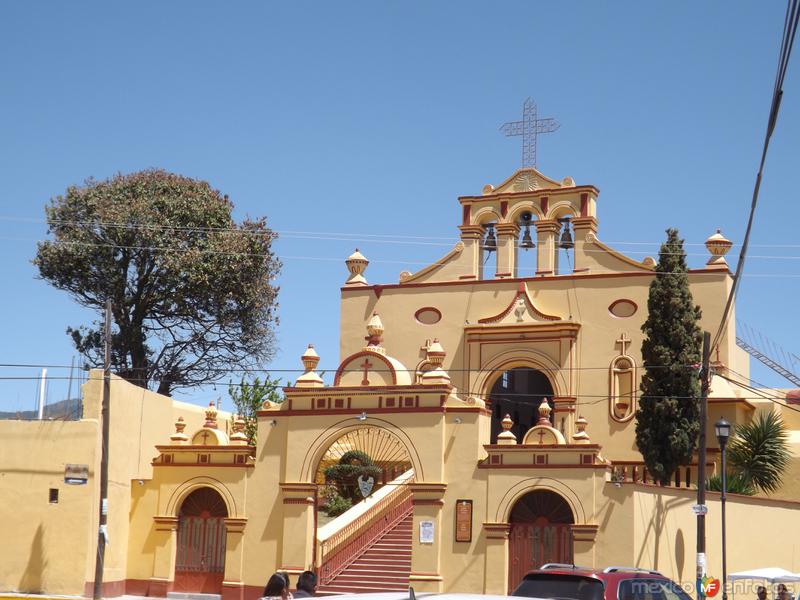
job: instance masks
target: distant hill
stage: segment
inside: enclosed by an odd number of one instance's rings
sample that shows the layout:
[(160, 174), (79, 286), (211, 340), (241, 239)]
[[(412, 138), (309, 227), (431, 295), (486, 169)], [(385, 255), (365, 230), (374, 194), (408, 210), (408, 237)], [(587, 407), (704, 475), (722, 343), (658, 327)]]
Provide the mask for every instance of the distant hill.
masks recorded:
[[(44, 418), (48, 420), (79, 420), (82, 416), (82, 403), (81, 398), (72, 398), (63, 400), (46, 405), (44, 409)], [(9, 420), (35, 420), (38, 414), (36, 410), (25, 410), (27, 411), (0, 412), (0, 419)]]

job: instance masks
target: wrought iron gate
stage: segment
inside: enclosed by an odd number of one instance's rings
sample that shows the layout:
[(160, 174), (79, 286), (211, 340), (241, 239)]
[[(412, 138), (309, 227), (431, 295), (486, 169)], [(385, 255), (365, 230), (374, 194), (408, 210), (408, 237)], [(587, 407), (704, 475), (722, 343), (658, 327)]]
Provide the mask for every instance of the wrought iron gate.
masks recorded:
[(179, 517), (175, 578), (175, 591), (206, 593), (220, 593), (225, 569), (226, 530), (224, 520), (227, 515), (227, 510), (219, 494), (210, 488), (202, 488), (190, 494), (184, 502)]

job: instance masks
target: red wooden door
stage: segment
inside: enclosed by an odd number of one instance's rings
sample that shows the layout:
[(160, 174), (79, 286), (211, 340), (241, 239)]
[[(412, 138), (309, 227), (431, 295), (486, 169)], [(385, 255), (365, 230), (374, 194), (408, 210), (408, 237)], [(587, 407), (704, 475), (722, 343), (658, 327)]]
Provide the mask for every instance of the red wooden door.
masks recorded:
[(573, 557), (571, 527), (567, 524), (553, 524), (544, 519), (539, 519), (536, 524), (524, 523), (511, 523), (509, 535), (509, 593), (515, 589), (524, 576), (529, 570), (536, 569), (547, 563), (572, 563)]
[(509, 548), (509, 593), (513, 592), (528, 571), (539, 568), (546, 563), (573, 563), (573, 550), (571, 525), (574, 521), (569, 505), (559, 495), (549, 491), (542, 490), (532, 492), (522, 497), (515, 505), (510, 515)]
[(175, 591), (205, 593), (221, 593), (225, 564), (226, 530), (224, 520), (227, 515), (227, 510), (223, 500), (218, 493), (210, 488), (202, 488), (190, 494), (183, 503), (179, 516), (175, 578)]

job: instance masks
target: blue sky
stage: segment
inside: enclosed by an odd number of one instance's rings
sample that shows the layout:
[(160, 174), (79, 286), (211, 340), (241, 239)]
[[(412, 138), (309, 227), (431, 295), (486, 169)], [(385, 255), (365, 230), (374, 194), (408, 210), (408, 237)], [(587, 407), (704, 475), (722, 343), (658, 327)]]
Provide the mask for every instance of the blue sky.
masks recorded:
[[(690, 265), (699, 267), (708, 256), (701, 243), (719, 227), (735, 243), (742, 240), (774, 79), (785, 8), (784, 2), (581, 2), (294, 2), (288, 3), (130, 2), (18, 2), (4, 3), (0, 20), (0, 169), (4, 186), (0, 199), (1, 363), (68, 364), (74, 353), (64, 328), (92, 320), (92, 315), (37, 278), (31, 263), (36, 241), (46, 236), (43, 205), (71, 184), (154, 166), (207, 180), (234, 200), (237, 217), (266, 215), (281, 237), (276, 247), (284, 260), (276, 369), (295, 369), (307, 342), (315, 343), (325, 369), (335, 369), (338, 351), (339, 288), (347, 276), (343, 261), (357, 245), (372, 262), (366, 273), (371, 283), (396, 282), (399, 272), (437, 259), (458, 237), (459, 195), (478, 194), (485, 183), (500, 183), (520, 165), (520, 140), (502, 137), (497, 127), (519, 117), (524, 98), (535, 97), (541, 116), (557, 118), (562, 128), (539, 139), (539, 169), (556, 180), (568, 176), (599, 188), (600, 239), (633, 256), (655, 255), (667, 227), (678, 227), (687, 241)], [(796, 300), (800, 289), (800, 245), (796, 233), (800, 212), (794, 185), (800, 135), (800, 92), (796, 55), (788, 73), (781, 119), (770, 151), (748, 264), (738, 304), (738, 317), (797, 354)], [(33, 408), (36, 381), (0, 379), (0, 411)], [(790, 385), (755, 365), (752, 377), (769, 385)], [(225, 393), (220, 385), (183, 398), (203, 402)], [(0, 368), (0, 377), (34, 377), (36, 370)], [(52, 381), (49, 401), (65, 397), (66, 381)]]

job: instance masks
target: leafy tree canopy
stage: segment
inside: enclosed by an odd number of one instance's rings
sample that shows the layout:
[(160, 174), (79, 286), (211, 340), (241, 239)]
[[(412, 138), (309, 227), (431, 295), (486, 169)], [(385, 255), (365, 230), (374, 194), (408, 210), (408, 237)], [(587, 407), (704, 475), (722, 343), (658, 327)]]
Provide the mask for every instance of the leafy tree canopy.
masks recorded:
[(280, 403), (284, 401), (279, 378), (272, 379), (267, 373), (263, 382), (259, 377), (254, 377), (252, 381), (248, 383), (243, 376), (240, 385), (229, 385), (228, 393), (236, 408), (236, 413), (242, 416), (245, 421), (245, 432), (249, 445), (256, 446), (258, 425), (256, 412), (260, 410), (265, 401)]
[[(272, 284), (281, 266), (271, 249), (275, 236), (263, 218), (236, 223), (232, 217), (233, 203), (207, 183), (160, 170), (147, 170), (126, 175), (119, 174), (105, 181), (87, 180), (83, 186), (72, 186), (45, 208), (52, 239), (40, 243), (34, 262), (44, 280), (65, 291), (82, 306), (102, 311), (110, 298), (116, 331), (112, 337), (112, 368), (122, 377), (142, 387), (154, 386), (160, 393), (171, 394), (174, 390), (217, 381), (231, 370), (254, 367), (271, 357), (273, 350), (273, 328), (276, 318), (278, 288)], [(67, 329), (77, 348), (94, 367), (102, 363), (101, 320), (93, 325)]]
[(694, 305), (688, 282), (688, 272), (682, 240), (675, 229), (668, 229), (666, 242), (661, 246), (655, 275), (649, 289), (648, 317), (641, 329), (645, 334), (641, 350), (645, 370), (641, 385), (641, 396), (636, 416), (636, 444), (644, 459), (648, 471), (663, 485), (667, 484), (678, 466), (689, 463), (696, 446), (699, 429), (699, 380), (697, 370), (692, 367), (701, 361), (702, 334), (697, 323), (701, 315), (700, 308)]

